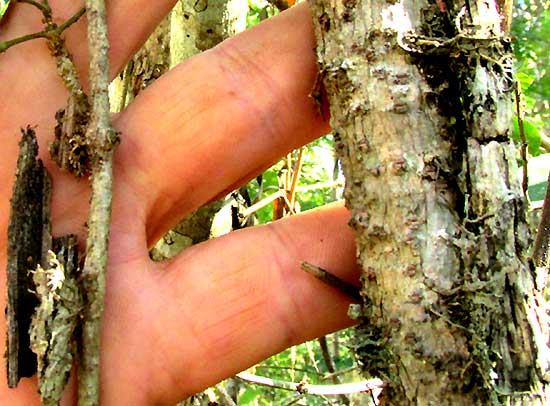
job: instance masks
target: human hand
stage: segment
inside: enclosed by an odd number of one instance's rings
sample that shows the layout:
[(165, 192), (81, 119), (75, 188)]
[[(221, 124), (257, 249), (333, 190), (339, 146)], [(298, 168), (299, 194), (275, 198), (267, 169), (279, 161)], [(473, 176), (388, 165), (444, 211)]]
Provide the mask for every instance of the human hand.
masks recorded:
[[(303, 4), (270, 20), (175, 68), (148, 88), (113, 122), (123, 139), (114, 156), (114, 196), (101, 357), (101, 405), (171, 405), (289, 346), (352, 324), (346, 316), (349, 299), (299, 269), (302, 259), (327, 268), (349, 281), (357, 277), (352, 233), (347, 227), (348, 212), (340, 205), (334, 205), (264, 226), (243, 230), (190, 248), (168, 263), (152, 263), (146, 250), (175, 223), (201, 205), (233, 189), (260, 173), (284, 154), (328, 131), (328, 127), (309, 97), (316, 75), (313, 34), (308, 9)], [(76, 233), (84, 238), (89, 196), (89, 182), (77, 180), (53, 166), (46, 151), (53, 134), (55, 112), (66, 104), (67, 94), (43, 39), (16, 46), (0, 56), (0, 138), (3, 146), (0, 173), (0, 284), (5, 290), (6, 234), (20, 127), (36, 124), (42, 158), (54, 178), (52, 217), (54, 235)], [(175, 1), (121, 0), (108, 3), (112, 75), (119, 71)], [(0, 27), (0, 41), (41, 30), (40, 13), (26, 4), (16, 4)], [(7, 389), (5, 365), (0, 368), (0, 405), (39, 405), (34, 379), (23, 379), (16, 390)], [(81, 20), (66, 32), (67, 44), (85, 84), (87, 80), (87, 52), (85, 22)], [(63, 22), (81, 7), (80, 1), (50, 0), (57, 20)], [(76, 405), (75, 381), (71, 380), (62, 405)], [(6, 293), (2, 292), (0, 306), (4, 308)], [(0, 336), (5, 336), (5, 323), (1, 323)]]

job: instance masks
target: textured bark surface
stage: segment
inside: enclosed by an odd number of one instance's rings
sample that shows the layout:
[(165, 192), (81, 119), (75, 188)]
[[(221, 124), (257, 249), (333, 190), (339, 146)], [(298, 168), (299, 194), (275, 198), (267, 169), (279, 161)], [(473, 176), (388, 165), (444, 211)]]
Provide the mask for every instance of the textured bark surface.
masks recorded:
[(199, 26), (198, 34), (196, 38), (196, 46), (200, 51), (204, 51), (213, 47), (224, 40), (246, 29), (246, 12), (248, 9), (248, 2), (245, 0), (199, 0), (194, 3), (193, 8), (197, 15)]
[(86, 138), (91, 158), (91, 190), (90, 205), (87, 222), (86, 257), (80, 280), (82, 284), (84, 308), (83, 314), (81, 350), (78, 375), (78, 406), (94, 406), (99, 404), (100, 388), (99, 377), (101, 333), (101, 324), (104, 307), (105, 289), (105, 277), (108, 254), (108, 245), (110, 228), (113, 184), (112, 159), (115, 148), (119, 141), (118, 135), (111, 126), (110, 106), (108, 90), (109, 82), (109, 60), (108, 56), (109, 44), (107, 29), (106, 7), (104, 0), (86, 0), (87, 18), (87, 34), (90, 63), (89, 67), (90, 79), (91, 112), (86, 134)]
[(51, 202), (52, 180), (38, 157), (38, 146), (34, 131), (30, 126), (23, 133), (20, 148), (13, 194), (8, 235), (7, 271), (8, 277), (8, 298), (6, 311), (8, 321), (7, 356), (8, 386), (16, 387), (21, 377), (30, 377), (38, 372), (39, 390), (43, 405), (57, 405), (68, 380), (75, 349), (75, 331), (82, 307), (81, 296), (77, 282), (78, 268), (77, 238), (71, 235), (57, 238), (52, 238), (51, 225)]
[(215, 45), (246, 28), (246, 16), (248, 9), (247, 0), (180, 0), (169, 15), (165, 18), (126, 67), (122, 75), (113, 81), (113, 86), (111, 90), (111, 101), (116, 111), (121, 111), (130, 101), (155, 80), (171, 68), (188, 58)]
[(121, 111), (143, 90), (163, 74), (170, 68), (171, 38), (171, 18), (169, 14), (159, 25), (141, 48), (133, 57), (129, 62), (123, 71), (112, 83), (110, 90), (110, 95), (111, 105), (114, 111)]
[[(73, 234), (59, 238), (49, 239), (50, 245), (45, 256), (32, 275), (35, 293), (40, 301), (33, 316), (30, 331), (31, 350), (37, 355), (38, 387), (43, 406), (58, 406), (68, 379), (74, 358), (77, 352), (75, 332), (80, 319), (82, 308), (82, 297), (77, 280), (79, 275), (77, 239)], [(47, 239), (43, 239), (44, 245), (48, 243)], [(48, 222), (45, 227), (52, 227)]]
[(31, 377), (36, 371), (37, 362), (35, 354), (30, 350), (29, 331), (32, 313), (38, 302), (33, 292), (32, 276), (29, 271), (34, 270), (41, 259), (42, 251), (43, 217), (45, 212), (49, 224), (49, 199), (51, 195), (51, 182), (41, 160), (37, 160), (38, 146), (34, 131), (31, 127), (22, 131), (22, 136), (14, 186), (14, 190), (11, 201), (11, 210), (8, 231), (7, 262), (7, 275), (8, 291), (6, 314), (8, 327), (7, 346), (6, 355), (9, 387), (16, 387), (21, 377)]
[(172, 11), (171, 16), (170, 45), (171, 67), (198, 53), (206, 50), (216, 45), (222, 41), (246, 29), (246, 17), (248, 9), (248, 3), (244, 0), (180, 0)]
[(195, 45), (199, 30), (199, 22), (197, 18), (197, 12), (193, 9), (194, 0), (179, 0), (171, 13), (170, 22), (171, 26), (170, 31), (170, 66), (172, 67), (178, 64), (184, 60), (200, 52)]
[(311, 2), (317, 38), (321, 75), (330, 102), (331, 122), (346, 176), (345, 198), (353, 214), (349, 224), (356, 230), (359, 260), (363, 268), (363, 300), (356, 350), (366, 374), (380, 377), (389, 384), (382, 396), (382, 404), (407, 405), (433, 405), (546, 404), (549, 398), (548, 316), (545, 311), (543, 275), (538, 275), (526, 259), (530, 238), (525, 214), (526, 206), (517, 170), (515, 146), (507, 139), (512, 115), (512, 85), (509, 45), (501, 31), (501, 19), (494, 1), (447, 2), (405, 1), (316, 0)]

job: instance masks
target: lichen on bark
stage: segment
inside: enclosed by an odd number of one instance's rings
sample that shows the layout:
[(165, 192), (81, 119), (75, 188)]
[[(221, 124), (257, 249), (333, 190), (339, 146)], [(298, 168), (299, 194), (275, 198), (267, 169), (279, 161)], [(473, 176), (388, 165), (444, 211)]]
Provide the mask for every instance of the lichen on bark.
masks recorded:
[(80, 313), (82, 309), (82, 298), (77, 280), (78, 276), (78, 256), (75, 236), (68, 236), (63, 238), (54, 240), (54, 251), (49, 250), (47, 256), (47, 264), (44, 268), (39, 264), (33, 274), (36, 295), (39, 300), (39, 304), (33, 316), (30, 331), (31, 350), (37, 355), (39, 390), (43, 406), (58, 406), (69, 376), (73, 359), (77, 353), (76, 330), (80, 320)]
[(317, 40), (320, 70), (330, 103), (333, 133), (346, 175), (345, 199), (352, 213), (350, 225), (356, 231), (359, 261), (363, 269), (363, 309), (356, 350), (367, 374), (378, 375), (389, 384), (382, 397), (385, 404), (485, 405), (503, 402), (543, 404), (548, 376), (548, 316), (544, 311), (543, 287), (536, 286), (526, 251), (530, 241), (525, 213), (526, 207), (517, 169), (515, 147), (508, 139), (511, 117), (512, 76), (508, 40), (502, 32), (497, 8), (493, 1), (456, 2), (445, 7), (425, 1), (400, 1), (316, 0), (311, 2)]
[(118, 133), (112, 128), (110, 120), (110, 109), (108, 93), (109, 77), (109, 60), (108, 55), (109, 43), (107, 29), (106, 5), (104, 0), (86, 0), (88, 24), (88, 45), (90, 57), (90, 79), (91, 113), (86, 135), (91, 161), (91, 195), (88, 219), (88, 232), (86, 242), (86, 257), (80, 280), (82, 284), (84, 306), (82, 328), (82, 351), (80, 355), (78, 385), (78, 401), (81, 406), (99, 405), (100, 387), (100, 359), (101, 325), (104, 307), (106, 270), (108, 259), (108, 249), (111, 215), (113, 184), (113, 167), (112, 160), (115, 148), (119, 141)]
[(51, 202), (52, 180), (38, 157), (38, 145), (33, 128), (23, 129), (13, 195), (8, 240), (8, 346), (7, 351), (8, 369), (8, 383), (10, 387), (16, 387), (20, 377), (29, 377), (38, 371), (38, 386), (43, 405), (58, 405), (69, 375), (75, 350), (75, 332), (82, 307), (77, 279), (78, 269), (78, 253), (76, 237), (71, 235), (57, 238), (52, 238), (51, 223)]

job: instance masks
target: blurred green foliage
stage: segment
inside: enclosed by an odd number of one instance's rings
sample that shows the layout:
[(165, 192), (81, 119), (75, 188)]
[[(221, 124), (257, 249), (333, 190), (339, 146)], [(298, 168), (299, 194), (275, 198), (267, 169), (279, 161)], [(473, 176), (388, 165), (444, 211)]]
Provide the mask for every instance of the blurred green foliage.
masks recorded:
[(0, 0), (0, 22), (4, 15), (10, 3), (10, 0)]
[[(511, 31), (517, 71), (516, 76), (521, 87), (522, 99), (524, 110), (524, 131), (529, 153), (533, 158), (529, 159), (529, 196), (533, 202), (543, 200), (546, 186), (546, 181), (550, 165), (550, 155), (548, 149), (541, 149), (541, 140), (550, 134), (550, 52), (550, 0), (516, 0)], [(516, 140), (520, 140), (518, 121), (515, 117), (512, 137)]]
[[(313, 186), (332, 181), (335, 162), (332, 135), (327, 135), (314, 141), (308, 145), (304, 151), (302, 173), (299, 179), (298, 186)], [(260, 186), (257, 180), (250, 182), (247, 187), (251, 198), (254, 202), (262, 198), (265, 198), (279, 190), (279, 176), (285, 169), (284, 159), (282, 160), (263, 173), (261, 182), (262, 184), (261, 190), (263, 195), (259, 196)], [(301, 211), (307, 210), (324, 205), (336, 200), (341, 196), (341, 188), (327, 187), (321, 188), (314, 188), (297, 193), (297, 198)], [(264, 224), (272, 220), (273, 210), (270, 204), (257, 212), (256, 216), (258, 224)], [(340, 171), (338, 170), (337, 176), (342, 176)], [(295, 151), (294, 155), (298, 155)]]
[[(537, 127), (532, 121), (528, 119), (523, 119), (523, 129), (528, 149), (531, 156), (536, 156), (540, 155), (541, 151), (541, 135)], [(517, 117), (514, 117), (513, 125), (512, 138), (516, 141), (520, 142), (521, 139), (520, 134), (519, 122)]]
[(550, 154), (544, 154), (533, 158), (528, 161), (529, 187), (529, 197), (533, 203), (540, 202), (544, 200), (546, 189), (546, 185), (550, 168)]
[[(327, 367), (323, 359), (318, 341), (312, 341), (286, 350), (268, 359), (255, 367), (255, 374), (273, 379), (294, 382), (303, 382), (311, 384), (333, 384), (333, 381), (325, 378), (328, 373)], [(354, 365), (351, 347), (352, 337), (352, 331), (348, 329), (327, 336), (327, 341), (336, 371), (348, 370), (348, 372), (340, 376), (342, 382), (350, 382), (358, 380), (357, 372), (350, 370)], [(248, 404), (256, 406), (284, 405), (299, 394), (293, 392), (247, 384), (245, 390), (240, 393), (238, 405)], [(337, 397), (330, 397), (330, 402), (325, 397), (304, 395), (301, 404), (316, 406), (331, 404), (341, 404)]]
[(268, 18), (271, 17), (279, 12), (277, 8), (265, 0), (249, 0), (249, 10), (247, 16), (247, 28), (251, 27)]
[(550, 47), (550, 0), (536, 0), (532, 1), (518, 0), (515, 6), (511, 33), (513, 40), (513, 47), (516, 61), (517, 77), (520, 84), (525, 112), (525, 117), (528, 124), (530, 137), (528, 140), (532, 155), (536, 146), (529, 141), (536, 141), (535, 133), (549, 134), (550, 126), (550, 74), (549, 69), (550, 55), (548, 51)]

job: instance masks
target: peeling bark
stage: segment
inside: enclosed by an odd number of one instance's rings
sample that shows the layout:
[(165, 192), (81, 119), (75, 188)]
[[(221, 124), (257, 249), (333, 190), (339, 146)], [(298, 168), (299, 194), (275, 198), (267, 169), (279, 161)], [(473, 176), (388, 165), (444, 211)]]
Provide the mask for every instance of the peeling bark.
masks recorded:
[(7, 260), (7, 305), (6, 312), (8, 333), (7, 338), (6, 353), (8, 380), (8, 386), (12, 388), (16, 387), (21, 377), (31, 377), (36, 371), (37, 363), (35, 354), (30, 350), (29, 329), (32, 315), (38, 302), (33, 292), (34, 288), (30, 271), (35, 269), (41, 260), (42, 248), (43, 220), (44, 215), (49, 219), (49, 198), (51, 194), (51, 182), (41, 160), (37, 159), (38, 153), (38, 145), (33, 128), (22, 129), (22, 139), (19, 145), (20, 151), (17, 165), (8, 231)]
[(8, 386), (16, 387), (21, 377), (30, 377), (38, 371), (38, 386), (43, 405), (58, 405), (64, 388), (68, 380), (73, 358), (76, 352), (75, 333), (82, 307), (80, 290), (77, 281), (79, 271), (78, 262), (77, 241), (74, 234), (53, 239), (51, 229), (51, 200), (52, 182), (49, 174), (38, 157), (38, 146), (34, 130), (28, 126), (22, 134), (11, 208), (8, 241), (7, 263), (8, 285), (7, 317), (8, 321), (7, 357)]
[(501, 19), (494, 1), (455, 2), (399, 1), (317, 0), (311, 2), (317, 39), (320, 70), (330, 103), (332, 128), (346, 176), (345, 199), (353, 214), (349, 224), (356, 231), (359, 261), (363, 269), (363, 304), (357, 338), (357, 353), (366, 375), (379, 376), (389, 384), (382, 394), (382, 404), (409, 405), (435, 405), (544, 404), (549, 400), (549, 320), (545, 310), (544, 287), (536, 284), (546, 276), (536, 274), (526, 255), (530, 239), (526, 216), (526, 207), (516, 164), (516, 151), (508, 136), (512, 114), (512, 79), (508, 40), (501, 31)]

